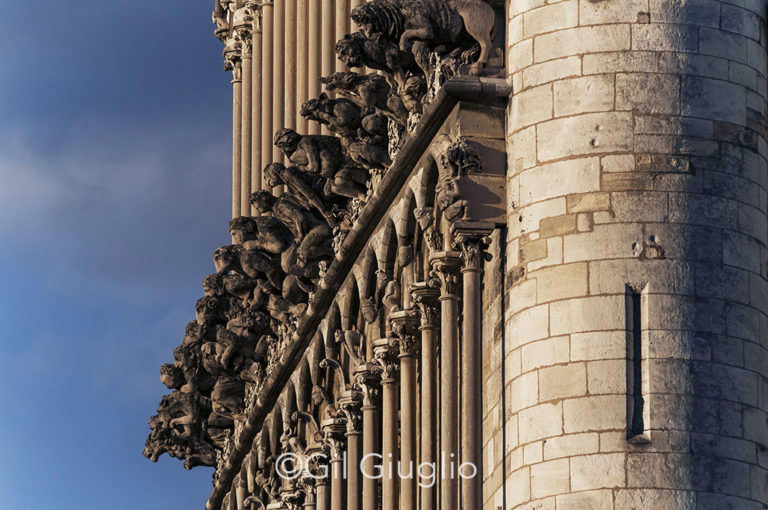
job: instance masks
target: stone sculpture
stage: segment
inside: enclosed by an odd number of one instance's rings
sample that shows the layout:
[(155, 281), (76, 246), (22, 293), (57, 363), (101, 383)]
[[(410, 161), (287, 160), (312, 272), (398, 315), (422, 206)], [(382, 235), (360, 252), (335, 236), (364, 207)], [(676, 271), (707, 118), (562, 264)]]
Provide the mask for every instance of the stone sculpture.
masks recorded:
[(325, 177), (329, 191), (345, 197), (358, 198), (365, 196), (368, 172), (345, 157), (340, 139), (335, 137), (323, 135), (300, 135), (292, 129), (281, 129), (275, 133), (275, 144), (293, 164), (309, 173)]
[(493, 8), (483, 0), (451, 0), (444, 2), (436, 2), (429, 0), (373, 0), (355, 7), (351, 15), (354, 22), (361, 27), (364, 35), (369, 38), (377, 36), (386, 38), (398, 44), (401, 50), (410, 50), (426, 78), (430, 73), (429, 53), (431, 48), (441, 44), (456, 45), (465, 32), (480, 45), (480, 54), (470, 70), (474, 74), (478, 74), (487, 63), (492, 45), (492, 38), (495, 22), (495, 14)]

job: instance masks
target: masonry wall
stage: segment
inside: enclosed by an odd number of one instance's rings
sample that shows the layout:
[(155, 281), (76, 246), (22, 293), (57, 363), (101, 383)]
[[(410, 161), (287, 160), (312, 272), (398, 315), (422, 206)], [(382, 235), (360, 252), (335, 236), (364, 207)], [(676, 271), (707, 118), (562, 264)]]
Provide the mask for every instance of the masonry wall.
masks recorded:
[(758, 509), (768, 504), (768, 297), (767, 270), (768, 147), (766, 140), (766, 0), (563, 0), (511, 0), (508, 4), (508, 72), (515, 91), (508, 110), (508, 186), (509, 230), (507, 243), (505, 365), (506, 508), (569, 509), (653, 508)]

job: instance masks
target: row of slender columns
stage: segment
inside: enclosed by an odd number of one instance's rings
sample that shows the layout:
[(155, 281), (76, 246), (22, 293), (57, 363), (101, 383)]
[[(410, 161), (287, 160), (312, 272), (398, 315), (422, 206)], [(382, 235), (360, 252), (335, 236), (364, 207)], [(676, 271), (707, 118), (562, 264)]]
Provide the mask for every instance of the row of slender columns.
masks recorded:
[[(233, 69), (233, 189), (232, 216), (251, 215), (250, 194), (266, 187), (261, 170), (271, 162), (284, 162), (284, 155), (273, 143), (274, 132), (284, 127), (294, 129), (303, 134), (319, 134), (322, 128), (316, 123), (311, 123), (300, 115), (301, 105), (310, 98), (319, 96), (322, 90), (320, 82), (321, 77), (343, 69), (343, 65), (335, 58), (334, 43), (350, 30), (349, 12), (350, 8), (349, 0), (289, 0), (265, 1), (249, 0), (234, 14), (234, 26), (227, 49), (237, 54), (237, 65)], [(352, 0), (352, 6), (359, 4), (360, 0)], [(329, 134), (323, 127), (322, 133)]]
[[(378, 460), (370, 454), (381, 453), (382, 510), (438, 510), (437, 487), (417, 487), (419, 464), (430, 463), (438, 467), (454, 465), (449, 472), (438, 472), (441, 509), (480, 508), (482, 504), (482, 280), (488, 227), (471, 225), (454, 231), (458, 251), (435, 252), (430, 258), (431, 272), (437, 279), (414, 283), (410, 288), (413, 308), (392, 312), (388, 318), (390, 337), (373, 341), (373, 359), (354, 368), (353, 383), (341, 396), (338, 405), (341, 415), (325, 421), (322, 426), (323, 440), (329, 454), (329, 480), (317, 480), (309, 490), (314, 491), (303, 507), (313, 510), (377, 510), (378, 479), (362, 475), (376, 473)], [(232, 497), (240, 510), (247, 493), (252, 491), (249, 472), (245, 480), (237, 479)], [(470, 462), (477, 470), (475, 477), (458, 479), (459, 465)], [(441, 438), (437, 438), (438, 386), (440, 390)], [(461, 352), (459, 357), (459, 299), (462, 303)], [(375, 399), (380, 388), (382, 397), (380, 422)], [(441, 378), (438, 382), (438, 328), (440, 343)], [(381, 451), (377, 449), (378, 423), (381, 427)], [(417, 380), (418, 367), (421, 375), (419, 388)], [(365, 457), (362, 473), (358, 467)], [(438, 443), (443, 451), (438, 454)], [(462, 432), (459, 439), (459, 422)]]

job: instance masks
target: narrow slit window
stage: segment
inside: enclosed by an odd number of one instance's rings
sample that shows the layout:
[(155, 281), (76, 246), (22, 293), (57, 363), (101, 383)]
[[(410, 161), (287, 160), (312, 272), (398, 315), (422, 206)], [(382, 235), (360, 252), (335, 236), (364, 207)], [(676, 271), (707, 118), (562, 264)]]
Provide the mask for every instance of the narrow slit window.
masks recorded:
[(626, 294), (627, 348), (627, 412), (627, 439), (632, 442), (647, 442), (649, 438), (647, 432), (648, 425), (647, 370), (647, 349), (645, 343), (644, 321), (646, 321), (645, 304), (647, 300), (646, 289), (639, 291), (627, 285)]

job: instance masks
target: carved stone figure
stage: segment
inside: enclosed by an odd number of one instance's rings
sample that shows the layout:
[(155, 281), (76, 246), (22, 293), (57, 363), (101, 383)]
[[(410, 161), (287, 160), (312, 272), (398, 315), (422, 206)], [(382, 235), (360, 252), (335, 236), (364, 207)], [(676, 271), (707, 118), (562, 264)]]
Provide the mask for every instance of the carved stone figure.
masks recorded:
[(360, 350), (363, 345), (363, 335), (357, 331), (353, 330), (337, 330), (334, 335), (336, 342), (342, 345), (345, 349), (350, 358), (355, 365), (360, 365), (366, 363), (360, 354)]
[(436, 186), (436, 201), (438, 206), (442, 211), (445, 218), (450, 221), (466, 217), (467, 200), (462, 199), (462, 194), (459, 188), (459, 178), (471, 173), (478, 172), (482, 169), (482, 161), (478, 153), (466, 140), (460, 139), (454, 142), (446, 135), (442, 135), (431, 148), (432, 154), (438, 164), (438, 182)]
[(301, 204), (299, 200), (291, 193), (285, 193), (277, 197), (266, 191), (260, 191), (251, 195), (251, 203), (257, 211), (261, 213), (270, 212), (290, 229), (299, 244), (298, 249), (299, 260), (308, 261), (329, 257), (334, 254), (331, 246), (332, 232), (329, 226)]
[(229, 228), (234, 245), (241, 245), (248, 250), (258, 249), (270, 254), (281, 254), (293, 240), (293, 238), (287, 226), (272, 216), (258, 216), (253, 218), (247, 217), (234, 218), (229, 224)]
[(161, 399), (157, 414), (150, 419), (149, 423), (151, 431), (145, 445), (144, 456), (155, 462), (165, 452), (174, 457), (185, 460), (185, 468), (190, 469), (199, 465), (216, 466), (216, 454), (213, 445), (209, 443), (202, 425), (211, 410), (209, 401), (198, 394), (175, 391)]
[(407, 78), (403, 76), (401, 81), (390, 85), (384, 77), (373, 73), (365, 75), (352, 72), (337, 72), (331, 76), (321, 78), (321, 82), (325, 84), (327, 91), (336, 91), (362, 108), (368, 108), (373, 107), (385, 113), (390, 118), (403, 126), (408, 118), (408, 111), (403, 104), (402, 100), (398, 97), (397, 92), (400, 88), (405, 86)]
[(332, 136), (320, 135), (300, 135), (291, 129), (282, 129), (275, 133), (275, 143), (292, 163), (302, 168), (309, 173), (316, 174), (326, 178), (330, 191), (340, 195), (353, 198), (365, 196), (368, 173), (364, 168), (356, 166), (344, 156), (340, 139)]
[(300, 112), (302, 116), (306, 118), (327, 126), (332, 131), (342, 136), (352, 137), (356, 137), (358, 131), (361, 127), (362, 113), (360, 106), (346, 98), (330, 99), (325, 93), (321, 93), (319, 97), (314, 99), (309, 100), (302, 105)]
[(391, 88), (396, 91), (404, 85), (407, 74), (419, 71), (419, 69), (411, 52), (400, 49), (398, 45), (380, 34), (371, 34), (368, 38), (361, 31), (346, 35), (337, 42), (335, 49), (338, 58), (350, 68), (358, 68), (365, 67), (382, 71), (388, 74)]
[(429, 55), (431, 47), (442, 44), (457, 44), (465, 30), (480, 46), (480, 54), (477, 61), (470, 69), (473, 74), (479, 73), (488, 61), (490, 53), (495, 22), (495, 14), (493, 8), (487, 3), (481, 0), (450, 0), (446, 1), (428, 0), (373, 0), (355, 7), (351, 15), (353, 20), (369, 39), (378, 34), (398, 44), (401, 50), (411, 50), (419, 67), (427, 77), (430, 71)]
[(274, 187), (284, 184), (294, 196), (304, 200), (304, 205), (306, 209), (315, 208), (332, 228), (336, 223), (333, 213), (321, 198), (312, 184), (311, 176), (295, 167), (286, 167), (279, 163), (272, 163), (264, 168), (264, 176), (268, 185)]

